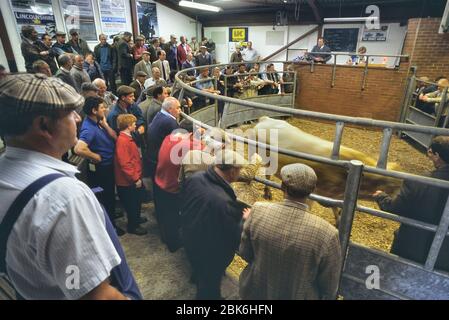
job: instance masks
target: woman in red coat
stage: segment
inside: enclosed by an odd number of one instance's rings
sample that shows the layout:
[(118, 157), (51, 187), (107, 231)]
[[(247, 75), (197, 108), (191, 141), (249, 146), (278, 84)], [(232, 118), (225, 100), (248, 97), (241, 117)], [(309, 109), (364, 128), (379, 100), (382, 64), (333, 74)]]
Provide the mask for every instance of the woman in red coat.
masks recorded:
[(139, 151), (136, 144), (131, 135), (136, 129), (136, 117), (131, 114), (118, 115), (117, 122), (120, 133), (119, 137), (117, 138), (114, 161), (115, 180), (117, 187), (118, 195), (127, 213), (128, 221), (127, 232), (138, 235), (144, 235), (148, 232), (139, 225), (144, 220), (140, 218), (141, 206), (140, 194), (143, 188), (142, 179), (142, 165)]

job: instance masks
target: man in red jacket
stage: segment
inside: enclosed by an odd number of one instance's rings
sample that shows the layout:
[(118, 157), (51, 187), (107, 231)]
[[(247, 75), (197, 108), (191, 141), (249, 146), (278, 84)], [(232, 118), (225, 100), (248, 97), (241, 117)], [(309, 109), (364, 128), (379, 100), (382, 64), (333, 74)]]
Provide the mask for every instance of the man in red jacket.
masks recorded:
[(183, 63), (186, 61), (187, 55), (192, 53), (192, 51), (191, 47), (187, 43), (186, 38), (185, 36), (181, 36), (180, 39), (181, 43), (178, 45), (177, 50), (177, 57), (179, 69), (180, 71), (182, 68)]
[(143, 190), (142, 177), (142, 165), (139, 151), (131, 135), (136, 129), (136, 124), (137, 118), (131, 114), (123, 114), (118, 116), (117, 121), (120, 132), (116, 145), (114, 162), (115, 178), (119, 197), (127, 213), (128, 221), (127, 232), (138, 235), (144, 235), (148, 232), (138, 224), (145, 221), (140, 217), (141, 209), (141, 201), (140, 194)]

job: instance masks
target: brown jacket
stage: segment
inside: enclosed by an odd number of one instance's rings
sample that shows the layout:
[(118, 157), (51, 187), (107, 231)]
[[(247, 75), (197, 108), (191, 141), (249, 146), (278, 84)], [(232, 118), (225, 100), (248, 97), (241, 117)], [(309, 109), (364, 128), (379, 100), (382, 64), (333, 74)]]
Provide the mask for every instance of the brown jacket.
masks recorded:
[(249, 219), (245, 222), (240, 247), (240, 255), (249, 263), (240, 276), (240, 295), (242, 299), (296, 299), (300, 300), (335, 299), (339, 281), (342, 261), (341, 252), (337, 230), (324, 220), (308, 212), (308, 207), (304, 204), (288, 200), (278, 203), (265, 203), (259, 202), (254, 204)]

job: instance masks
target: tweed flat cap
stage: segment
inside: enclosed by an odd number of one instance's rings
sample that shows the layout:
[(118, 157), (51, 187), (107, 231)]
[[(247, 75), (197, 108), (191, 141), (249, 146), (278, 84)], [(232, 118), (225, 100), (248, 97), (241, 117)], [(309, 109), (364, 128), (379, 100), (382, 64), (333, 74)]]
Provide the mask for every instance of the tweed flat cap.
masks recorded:
[(135, 89), (129, 86), (123, 85), (117, 89), (117, 94), (118, 98), (128, 95), (132, 93), (135, 93)]
[(136, 73), (136, 77), (147, 77), (147, 73), (146, 73), (143, 71), (139, 71)]
[(301, 191), (308, 194), (312, 193), (316, 186), (317, 181), (317, 177), (314, 170), (310, 167), (306, 165), (298, 163), (287, 165), (281, 169), (280, 174), (283, 184), (292, 189), (297, 191)]
[(69, 30), (69, 34), (71, 35), (75, 34), (79, 34), (79, 33), (78, 29), (73, 28)]
[(43, 114), (59, 110), (74, 110), (81, 109), (84, 103), (84, 98), (76, 92), (73, 87), (56, 78), (50, 78), (43, 74), (17, 74), (8, 76), (0, 82), (0, 118), (4, 110), (9, 114), (14, 114), (18, 116), (32, 112)]
[(227, 165), (231, 165), (235, 167), (242, 167), (247, 165), (248, 163), (245, 158), (240, 155), (240, 154), (232, 150), (228, 149), (224, 149), (217, 152), (215, 159), (215, 165), (225, 164)]

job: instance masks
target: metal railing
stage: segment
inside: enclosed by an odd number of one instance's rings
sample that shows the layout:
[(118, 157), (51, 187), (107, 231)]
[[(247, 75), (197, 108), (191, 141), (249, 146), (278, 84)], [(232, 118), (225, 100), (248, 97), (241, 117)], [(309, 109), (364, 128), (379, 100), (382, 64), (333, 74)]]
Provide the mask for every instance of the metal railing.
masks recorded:
[[(417, 220), (406, 218), (379, 210), (357, 206), (358, 193), (361, 177), (363, 172), (371, 173), (389, 177), (414, 181), (433, 186), (449, 189), (449, 182), (432, 178), (396, 171), (386, 170), (389, 147), (393, 130), (403, 130), (428, 134), (449, 136), (449, 129), (437, 128), (363, 118), (350, 117), (274, 106), (251, 101), (240, 100), (224, 96), (217, 96), (191, 87), (180, 80), (179, 75), (191, 69), (187, 69), (175, 74), (176, 83), (184, 90), (188, 90), (196, 94), (230, 103), (263, 110), (273, 111), (292, 116), (299, 116), (336, 122), (336, 134), (334, 140), (334, 146), (330, 158), (294, 151), (272, 146), (229, 133), (229, 137), (248, 144), (265, 148), (271, 151), (290, 156), (346, 168), (348, 173), (343, 201), (321, 197), (312, 196), (312, 199), (326, 204), (330, 204), (342, 208), (341, 222), (339, 226), (339, 234), (343, 255), (346, 256), (354, 214), (356, 210), (387, 219), (399, 222), (425, 230), (436, 231), (424, 268), (429, 271), (433, 271), (442, 243), (448, 232), (449, 220), (449, 198), (446, 204), (439, 226), (437, 226), (421, 222)], [(360, 161), (352, 161), (338, 160), (342, 134), (346, 123), (354, 125), (379, 128), (383, 129), (383, 137), (380, 149), (380, 153), (376, 167), (364, 166)], [(211, 127), (183, 113), (183, 117), (207, 129), (211, 129)], [(257, 181), (274, 186), (272, 184), (257, 178)]]

